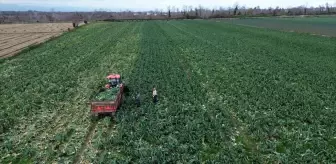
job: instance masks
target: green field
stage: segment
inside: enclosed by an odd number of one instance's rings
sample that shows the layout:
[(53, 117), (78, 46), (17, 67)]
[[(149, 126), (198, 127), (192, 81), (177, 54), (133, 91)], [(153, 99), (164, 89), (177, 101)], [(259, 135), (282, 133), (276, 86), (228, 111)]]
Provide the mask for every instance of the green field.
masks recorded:
[[(235, 25), (221, 22), (200, 21), (163, 21), (104, 23), (97, 23), (82, 27), (13, 58), (0, 60), (0, 163), (32, 163), (37, 162), (80, 163), (111, 163), (115, 162), (128, 163), (190, 163), (194, 162), (259, 163), (336, 163), (336, 48), (336, 39)], [(104, 85), (106, 74), (111, 73), (120, 73), (130, 90), (129, 94), (114, 120), (107, 117), (91, 122), (87, 103), (98, 87)], [(151, 101), (151, 92), (154, 85), (158, 90), (159, 103), (155, 106)], [(142, 103), (141, 108), (136, 107), (133, 97), (138, 91), (141, 95)]]
[(224, 20), (225, 22), (235, 24), (241, 25), (258, 27), (274, 29), (301, 33), (308, 33), (318, 35), (322, 35), (336, 37), (336, 16), (322, 16), (318, 17), (305, 17), (283, 18), (265, 18), (243, 19), (238, 19)]

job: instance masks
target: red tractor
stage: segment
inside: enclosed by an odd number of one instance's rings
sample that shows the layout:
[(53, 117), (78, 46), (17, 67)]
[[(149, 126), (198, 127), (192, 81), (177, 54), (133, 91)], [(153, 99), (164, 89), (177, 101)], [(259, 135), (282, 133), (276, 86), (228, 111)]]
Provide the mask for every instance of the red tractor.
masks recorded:
[(121, 76), (118, 74), (112, 74), (108, 76), (107, 75), (108, 82), (109, 83), (105, 85), (105, 88), (101, 89), (97, 95), (95, 96), (94, 100), (90, 102), (91, 110), (91, 114), (93, 118), (97, 118), (100, 114), (107, 114), (113, 116), (122, 103), (124, 90), (124, 84), (121, 80)]

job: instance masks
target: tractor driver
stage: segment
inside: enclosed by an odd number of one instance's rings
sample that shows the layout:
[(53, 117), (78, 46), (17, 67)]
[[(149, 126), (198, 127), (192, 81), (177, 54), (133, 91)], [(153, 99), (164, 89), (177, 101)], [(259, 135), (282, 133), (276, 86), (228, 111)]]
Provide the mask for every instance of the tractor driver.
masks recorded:
[(116, 78), (111, 78), (110, 80), (109, 78), (109, 82), (111, 86), (112, 87), (116, 87), (118, 83)]

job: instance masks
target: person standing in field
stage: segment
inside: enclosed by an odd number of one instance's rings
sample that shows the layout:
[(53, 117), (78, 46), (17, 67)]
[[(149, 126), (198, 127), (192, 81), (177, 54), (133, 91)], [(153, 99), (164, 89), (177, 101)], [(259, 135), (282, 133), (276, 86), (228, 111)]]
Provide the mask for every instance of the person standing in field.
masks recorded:
[(136, 103), (137, 107), (140, 107), (140, 93), (137, 93), (136, 98)]
[(156, 104), (157, 102), (158, 101), (156, 88), (153, 88), (153, 103)]

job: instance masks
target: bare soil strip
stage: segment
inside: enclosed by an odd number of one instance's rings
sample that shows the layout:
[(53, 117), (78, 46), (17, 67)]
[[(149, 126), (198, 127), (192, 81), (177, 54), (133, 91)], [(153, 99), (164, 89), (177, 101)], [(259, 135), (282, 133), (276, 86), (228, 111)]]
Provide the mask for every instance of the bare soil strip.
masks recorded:
[(49, 39), (54, 36), (46, 35), (48, 36), (42, 36), (44, 37), (37, 38), (33, 40), (27, 41), (29, 42), (21, 43), (19, 44), (14, 46), (10, 49), (8, 49), (0, 51), (0, 55), (1, 59), (3, 57), (7, 57), (12, 56), (19, 52), (25, 48), (31, 45), (33, 45), (41, 43)]
[(0, 36), (0, 41), (4, 41), (9, 40), (16, 37), (20, 37), (24, 35), (20, 34), (22, 35), (15, 35), (11, 34), (9, 35), (4, 34), (6, 35), (2, 34)]
[(4, 24), (6, 25), (1, 25), (0, 27), (0, 31), (5, 31), (9, 29), (15, 29), (23, 26), (20, 24)]
[(9, 40), (4, 43), (0, 44), (0, 51), (10, 48), (18, 44), (19, 44), (32, 40), (39, 38), (45, 35), (26, 35), (26, 36), (18, 38), (16, 38)]
[(0, 31), (0, 34), (55, 34), (56, 33), (57, 34), (61, 32), (57, 31), (51, 31), (49, 32), (22, 32), (8, 33), (1, 33)]
[(69, 29), (73, 29), (72, 24), (70, 23), (38, 23), (36, 24), (10, 24), (0, 25), (0, 58), (12, 56), (18, 53), (28, 46), (41, 43), (53, 37), (57, 37), (58, 36)]
[(12, 42), (5, 44), (0, 46), (0, 51), (3, 51), (11, 48), (24, 43), (27, 42), (38, 39), (39, 38), (41, 38), (45, 36), (46, 35), (30, 35), (32, 36), (28, 36), (24, 38), (20, 39), (13, 40)]
[(28, 33), (28, 35), (22, 34), (18, 35), (12, 35), (8, 37), (4, 38), (0, 40), (0, 45), (7, 42), (12, 41), (10, 40), (15, 39), (25, 37), (29, 35)]
[(48, 23), (46, 24), (22, 24), (4, 25), (0, 25), (0, 32), (3, 33), (18, 33), (35, 32), (63, 32), (63, 31), (68, 29), (69, 28), (73, 28), (71, 24), (71, 23)]

